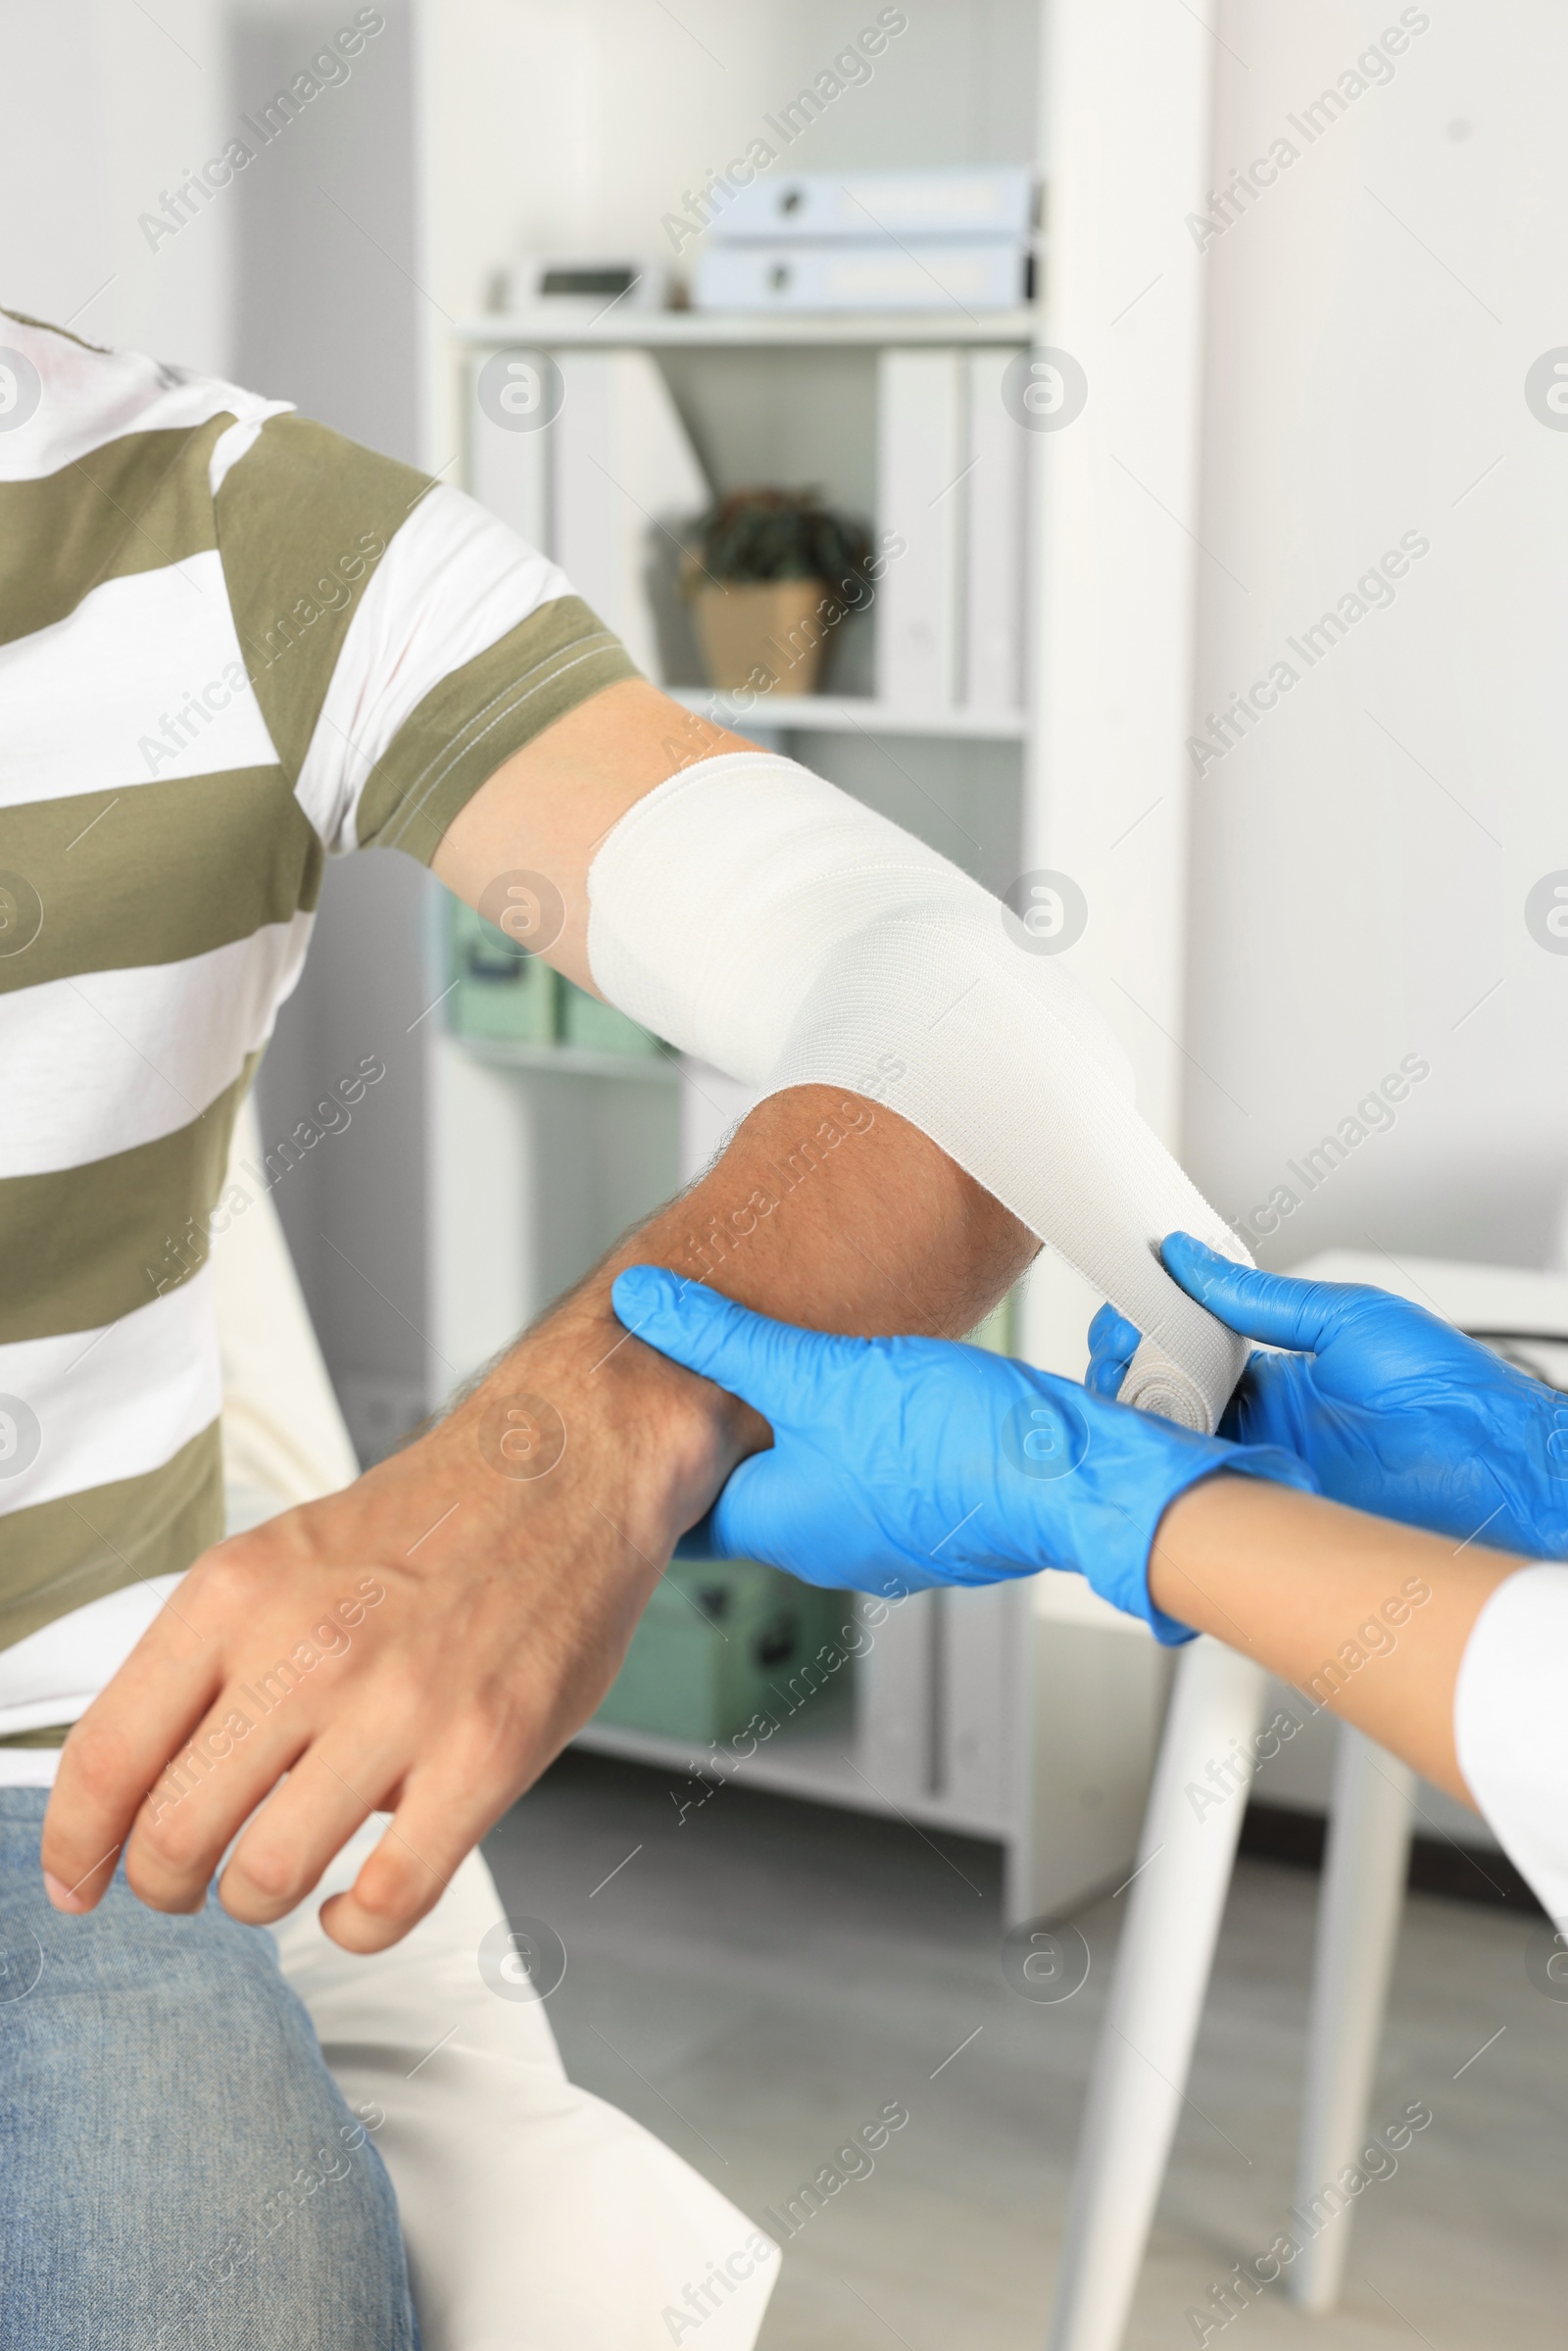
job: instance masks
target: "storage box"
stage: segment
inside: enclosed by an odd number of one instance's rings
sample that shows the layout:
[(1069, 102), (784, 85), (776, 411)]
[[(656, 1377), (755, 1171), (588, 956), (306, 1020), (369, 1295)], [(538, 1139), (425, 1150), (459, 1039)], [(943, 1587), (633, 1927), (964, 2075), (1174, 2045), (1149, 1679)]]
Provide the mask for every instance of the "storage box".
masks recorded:
[(657, 1037), (624, 1014), (564, 979), (559, 982), (560, 1018), (558, 1033), (560, 1043), (584, 1050), (610, 1054), (656, 1057), (664, 1050)]
[(466, 905), (453, 900), (451, 917), (452, 977), (457, 981), (447, 1006), (450, 1025), (455, 1033), (499, 1042), (549, 1044), (555, 1041), (558, 1023), (558, 977), (540, 957), (528, 954)]
[[(843, 1650), (841, 1628), (853, 1623), (854, 1595), (808, 1586), (777, 1569), (750, 1560), (671, 1563), (656, 1590), (632, 1640), (624, 1663), (595, 1719), (701, 1744), (737, 1736), (760, 1713), (781, 1724), (822, 1683), (819, 1672), (806, 1679), (803, 1670), (825, 1642)], [(832, 1679), (845, 1679), (853, 1669), (844, 1664)]]
[(493, 1043), (573, 1048), (612, 1055), (647, 1057), (662, 1053), (662, 1044), (642, 1026), (562, 978), (541, 957), (528, 953), (463, 903), (452, 900), (449, 912), (449, 979), (455, 983), (444, 1008), (453, 1034)]

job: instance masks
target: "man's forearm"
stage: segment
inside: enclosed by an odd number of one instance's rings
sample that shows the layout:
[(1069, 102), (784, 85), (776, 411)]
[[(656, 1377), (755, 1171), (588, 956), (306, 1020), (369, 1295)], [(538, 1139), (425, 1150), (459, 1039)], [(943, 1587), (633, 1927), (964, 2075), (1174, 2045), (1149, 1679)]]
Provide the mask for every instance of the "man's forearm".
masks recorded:
[(1405, 1760), (1461, 1801), (1474, 1803), (1457, 1767), (1453, 1733), (1454, 1693), (1459, 1665), (1476, 1619), (1493, 1590), (1522, 1563), (1514, 1557), (1452, 1543), (1260, 1480), (1218, 1475), (1187, 1491), (1164, 1513), (1150, 1563), (1149, 1590), (1164, 1611), (1255, 1658)]
[(868, 1336), (912, 1332), (953, 1338), (967, 1333), (1011, 1286), (1039, 1249), (1035, 1237), (911, 1124), (866, 1101), (821, 1086), (774, 1096), (749, 1114), (721, 1158), (695, 1187), (620, 1246), (611, 1262), (655, 1261), (706, 1282), (758, 1311), (780, 1312), (817, 1328)]
[[(91, 1908), (122, 1844), (135, 1892), (164, 1910), (195, 1910), (222, 1854), (224, 1904), (251, 1924), (274, 1920), (301, 1899), (349, 1834), (377, 1806), (397, 1815), (349, 1892), (332, 1897), (322, 1923), (345, 1948), (383, 1949), (432, 1905), (465, 1853), (599, 1706), (678, 1535), (704, 1513), (736, 1463), (769, 1435), (742, 1403), (628, 1336), (613, 1317), (609, 1289), (618, 1267), (642, 1257), (705, 1279), (754, 1305), (842, 1331), (958, 1332), (971, 1326), (1027, 1263), (1034, 1241), (911, 1127), (866, 1104), (805, 1088), (759, 1106), (709, 1177), (626, 1242), (419, 1440), (338, 1494), (286, 1514), (208, 1553), (68, 1740), (45, 1833), (44, 1861), (60, 1908)], [(346, 1642), (329, 1623), (348, 1563), (379, 1587), (374, 1619)], [(314, 1625), (330, 1643), (324, 1663), (301, 1637)], [(257, 1697), (284, 1676), (283, 1698)]]
[[(1036, 1238), (913, 1126), (867, 1102), (827, 1088), (801, 1088), (770, 1098), (749, 1115), (718, 1161), (693, 1188), (627, 1237), (523, 1343), (528, 1355), (549, 1350), (579, 1408), (600, 1419), (614, 1395), (613, 1420), (662, 1431), (662, 1463), (637, 1543), (659, 1549), (658, 1511), (674, 1510), (673, 1536), (702, 1514), (736, 1461), (767, 1442), (765, 1425), (745, 1407), (624, 1334), (613, 1314), (609, 1295), (615, 1272), (635, 1261), (662, 1264), (762, 1312), (837, 1333), (962, 1337), (1006, 1293), (1039, 1249)], [(490, 1375), (481, 1396), (507, 1386), (511, 1356)]]

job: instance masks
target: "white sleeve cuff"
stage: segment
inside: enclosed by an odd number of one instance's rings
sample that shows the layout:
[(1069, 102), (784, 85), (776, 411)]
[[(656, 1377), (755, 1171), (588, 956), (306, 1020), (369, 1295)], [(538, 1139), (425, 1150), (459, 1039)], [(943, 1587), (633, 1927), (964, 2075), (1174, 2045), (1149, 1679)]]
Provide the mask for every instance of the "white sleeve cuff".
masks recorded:
[(1568, 1920), (1568, 1565), (1537, 1564), (1522, 1568), (1494, 1589), (1474, 1626), (1460, 1665), (1454, 1696), (1454, 1733), (1459, 1769), (1480, 1810), (1507, 1853), (1554, 1920)]

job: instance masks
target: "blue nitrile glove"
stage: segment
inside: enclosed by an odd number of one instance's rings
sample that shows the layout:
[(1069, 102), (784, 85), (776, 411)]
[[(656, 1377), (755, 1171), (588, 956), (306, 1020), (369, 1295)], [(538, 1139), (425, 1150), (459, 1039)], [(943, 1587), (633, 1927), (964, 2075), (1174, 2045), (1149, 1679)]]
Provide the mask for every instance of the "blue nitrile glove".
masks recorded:
[(1288, 1452), (1234, 1446), (1093, 1396), (1076, 1384), (975, 1347), (915, 1338), (861, 1340), (826, 1336), (765, 1319), (665, 1270), (644, 1265), (621, 1272), (612, 1290), (617, 1316), (640, 1339), (744, 1399), (772, 1424), (774, 1446), (738, 1466), (707, 1518), (680, 1546), (684, 1556), (747, 1556), (781, 1566), (807, 1582), (893, 1595), (943, 1584), (981, 1585), (1050, 1567), (1080, 1571), (1102, 1597), (1147, 1621), (1167, 1643), (1192, 1637), (1149, 1598), (1147, 1560), (1164, 1508), (1185, 1489), (1216, 1471), (1234, 1470), (1309, 1488), (1303, 1465)]
[[(1237, 1265), (1184, 1233), (1165, 1241), (1162, 1263), (1182, 1287), (1231, 1329), (1294, 1353), (1253, 1353), (1219, 1431), (1234, 1442), (1288, 1446), (1310, 1465), (1324, 1494), (1341, 1502), (1423, 1529), (1542, 1559), (1568, 1556), (1568, 1397), (1526, 1375), (1422, 1307), (1369, 1286), (1296, 1280)], [(1091, 1325), (1090, 1389), (1113, 1397), (1139, 1338), (1134, 1326), (1105, 1306)]]

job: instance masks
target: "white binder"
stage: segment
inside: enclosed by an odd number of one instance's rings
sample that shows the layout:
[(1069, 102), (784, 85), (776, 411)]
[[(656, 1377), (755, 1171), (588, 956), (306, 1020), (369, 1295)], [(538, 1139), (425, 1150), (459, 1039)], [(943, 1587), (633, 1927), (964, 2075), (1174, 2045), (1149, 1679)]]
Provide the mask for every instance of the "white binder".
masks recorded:
[(861, 241), (759, 244), (710, 243), (696, 259), (691, 292), (696, 309), (752, 312), (949, 312), (959, 321), (977, 313), (1014, 310), (1030, 299), (1030, 255), (1027, 246), (1015, 240), (926, 241), (915, 244), (872, 235)]
[(709, 234), (717, 242), (889, 238), (991, 238), (1018, 242), (1027, 238), (1032, 224), (1034, 173), (1029, 166), (931, 167), (898, 171), (829, 171), (763, 175), (734, 194), (717, 215)]
[(658, 364), (643, 350), (578, 351), (558, 355), (564, 390), (560, 413), (548, 430), (554, 441), (551, 555), (603, 622), (618, 636), (637, 666), (656, 680), (663, 674), (656, 609), (655, 579), (673, 582), (677, 536), (710, 502), (710, 487)]
[(620, 639), (638, 667), (656, 680), (663, 674), (657, 608), (672, 595), (679, 534), (710, 502), (710, 486), (657, 362), (641, 349), (564, 350), (555, 356), (564, 388), (559, 414), (540, 429), (514, 429), (496, 422), (469, 398), (470, 478), (475, 496), (523, 538), (561, 563), (574, 589)]
[(904, 548), (890, 556), (877, 586), (875, 612), (878, 696), (906, 710), (944, 710), (956, 705), (959, 682), (959, 563), (964, 504), (962, 476), (965, 465), (963, 354), (950, 349), (888, 349), (879, 356), (877, 528), (897, 534)]
[(994, 712), (1016, 713), (1024, 705), (1025, 523), (1030, 437), (1006, 407), (1004, 396), (1006, 371), (1017, 356), (1007, 349), (981, 349), (968, 353), (963, 574), (964, 627), (962, 694), (967, 707)]

